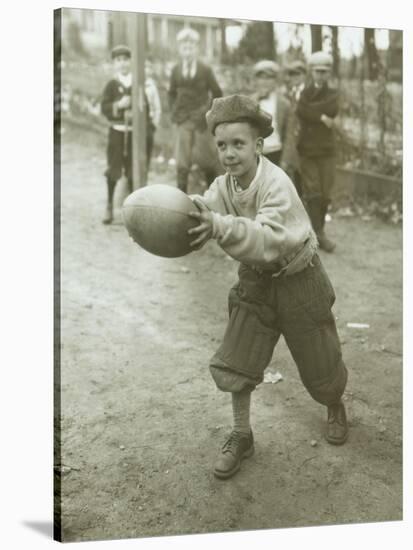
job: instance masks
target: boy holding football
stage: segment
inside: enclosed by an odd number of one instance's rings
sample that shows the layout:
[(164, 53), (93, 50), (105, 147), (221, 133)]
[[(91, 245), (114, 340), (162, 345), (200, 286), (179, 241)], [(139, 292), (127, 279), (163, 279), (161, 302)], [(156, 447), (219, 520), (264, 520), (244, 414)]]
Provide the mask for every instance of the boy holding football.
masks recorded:
[(251, 393), (262, 380), (264, 371), (270, 362), (275, 345), (283, 334), (304, 385), (312, 397), (327, 408), (326, 438), (329, 443), (342, 445), (347, 439), (348, 429), (344, 405), (341, 399), (347, 380), (347, 370), (342, 359), (340, 343), (331, 309), (335, 299), (334, 291), (317, 254), (317, 240), (308, 216), (292, 182), (286, 174), (262, 155), (264, 139), (272, 133), (272, 117), (260, 108), (259, 104), (248, 96), (235, 95), (216, 99), (206, 117), (208, 127), (214, 136), (219, 158), (227, 173), (217, 178), (203, 196), (194, 196), (193, 200), (200, 210), (191, 214), (200, 224), (188, 232), (193, 236), (192, 246), (199, 249), (212, 237), (228, 255), (240, 262), (238, 282), (229, 293), (229, 320), (222, 343), (210, 362), (210, 370), (218, 389), (232, 394), (233, 430), (218, 456), (214, 471), (215, 476), (222, 479), (229, 478), (239, 470), (242, 459), (251, 456), (255, 450), (250, 421)]

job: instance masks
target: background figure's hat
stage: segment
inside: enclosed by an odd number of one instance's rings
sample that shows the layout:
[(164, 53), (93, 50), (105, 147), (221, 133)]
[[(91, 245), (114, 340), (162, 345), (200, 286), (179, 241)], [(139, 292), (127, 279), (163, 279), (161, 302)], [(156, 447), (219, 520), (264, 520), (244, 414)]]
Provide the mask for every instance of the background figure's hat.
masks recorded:
[(211, 109), (206, 114), (206, 119), (209, 130), (214, 134), (217, 126), (222, 123), (249, 122), (256, 126), (259, 131), (259, 136), (265, 138), (272, 134), (273, 130), (272, 123), (272, 116), (268, 113), (260, 108), (258, 103), (248, 96), (235, 94), (221, 98), (214, 98)]
[(200, 37), (199, 33), (195, 30), (191, 28), (185, 28), (178, 32), (178, 33), (176, 38), (178, 43), (181, 42), (188, 41), (196, 43), (198, 43), (200, 39)]
[(333, 64), (333, 59), (331, 55), (327, 53), (322, 51), (312, 53), (310, 57), (308, 62), (310, 66), (314, 69), (323, 70), (330, 70)]
[(270, 60), (261, 60), (254, 65), (253, 71), (255, 76), (262, 75), (268, 76), (272, 77), (277, 76), (280, 71), (279, 65), (275, 62)]
[(116, 45), (111, 51), (111, 58), (114, 59), (119, 56), (124, 55), (130, 58), (131, 56), (131, 51), (129, 47), (125, 45)]
[(291, 74), (296, 74), (305, 73), (306, 71), (306, 66), (303, 61), (297, 60), (290, 63), (286, 66), (286, 71)]

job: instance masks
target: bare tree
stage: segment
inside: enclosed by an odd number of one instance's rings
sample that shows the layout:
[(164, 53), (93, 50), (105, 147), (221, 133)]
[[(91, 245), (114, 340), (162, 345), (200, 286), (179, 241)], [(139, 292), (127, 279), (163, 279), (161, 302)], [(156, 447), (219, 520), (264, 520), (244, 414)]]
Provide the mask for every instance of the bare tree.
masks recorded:
[(273, 22), (265, 22), (264, 25), (265, 33), (267, 42), (267, 46), (270, 59), (275, 59), (276, 53), (275, 42), (274, 27)]
[(338, 35), (339, 27), (337, 26), (331, 26), (332, 36), (332, 45), (333, 67), (333, 72), (334, 76), (339, 77), (339, 73), (340, 55), (338, 41)]
[(375, 29), (369, 28), (364, 28), (364, 44), (367, 66), (367, 78), (370, 80), (377, 80), (379, 71), (379, 58), (376, 46), (375, 39)]
[(313, 52), (319, 51), (322, 50), (322, 26), (320, 25), (310, 25), (311, 29), (312, 51)]
[(244, 60), (248, 59), (252, 60), (267, 59), (275, 59), (276, 55), (276, 43), (273, 24), (272, 22), (253, 21), (249, 24), (245, 34), (241, 40), (238, 47), (238, 55), (240, 60)]

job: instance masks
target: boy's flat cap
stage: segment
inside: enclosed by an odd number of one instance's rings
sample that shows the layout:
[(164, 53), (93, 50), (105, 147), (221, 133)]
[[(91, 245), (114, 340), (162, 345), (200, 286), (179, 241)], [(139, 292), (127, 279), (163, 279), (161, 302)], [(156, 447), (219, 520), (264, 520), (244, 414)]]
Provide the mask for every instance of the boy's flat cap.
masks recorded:
[(125, 45), (116, 45), (111, 51), (111, 58), (114, 59), (119, 56), (124, 55), (128, 57), (131, 57), (131, 51), (129, 47)]
[(258, 103), (248, 96), (235, 94), (221, 98), (214, 98), (211, 109), (206, 114), (206, 119), (209, 130), (214, 134), (217, 126), (222, 123), (249, 122), (256, 126), (261, 137), (265, 138), (272, 134), (273, 130), (272, 123), (272, 116), (268, 113), (260, 108)]
[(320, 70), (328, 70), (332, 67), (333, 63), (333, 59), (331, 55), (327, 53), (322, 51), (312, 53), (310, 57), (308, 63), (312, 68), (316, 68)]
[(280, 71), (280, 67), (276, 62), (269, 60), (261, 60), (254, 65), (253, 72), (255, 76), (261, 75), (272, 76), (277, 76)]
[(191, 28), (185, 28), (178, 32), (178, 33), (176, 37), (177, 41), (177, 42), (181, 42), (188, 41), (198, 43), (200, 39), (200, 37), (199, 33), (195, 30)]
[(287, 72), (294, 74), (305, 73), (306, 71), (306, 67), (304, 63), (305, 62), (300, 61), (299, 59), (288, 64), (286, 67)]

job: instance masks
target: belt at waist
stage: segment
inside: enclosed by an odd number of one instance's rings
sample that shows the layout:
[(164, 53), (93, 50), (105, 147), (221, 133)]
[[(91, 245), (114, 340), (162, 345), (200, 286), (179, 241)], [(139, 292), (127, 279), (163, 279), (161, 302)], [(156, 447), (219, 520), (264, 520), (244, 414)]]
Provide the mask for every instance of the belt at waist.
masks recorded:
[(314, 232), (312, 230), (309, 236), (300, 247), (277, 262), (268, 266), (268, 268), (252, 267), (257, 271), (263, 273), (270, 273), (272, 278), (276, 278), (282, 276), (289, 276), (299, 272), (306, 268), (310, 263), (317, 250), (318, 243)]
[(283, 267), (278, 268), (273, 272), (271, 272), (271, 277), (274, 278), (284, 277), (293, 275), (302, 271), (311, 264), (311, 260), (312, 260), (314, 256), (314, 252), (307, 260), (304, 264), (304, 261), (300, 267), (301, 268), (296, 269), (292, 271), (289, 271), (289, 264), (288, 264)]
[(111, 123), (111, 128), (117, 131), (119, 131), (123, 132), (128, 131), (126, 132), (132, 131), (132, 126), (126, 125), (122, 123)]

